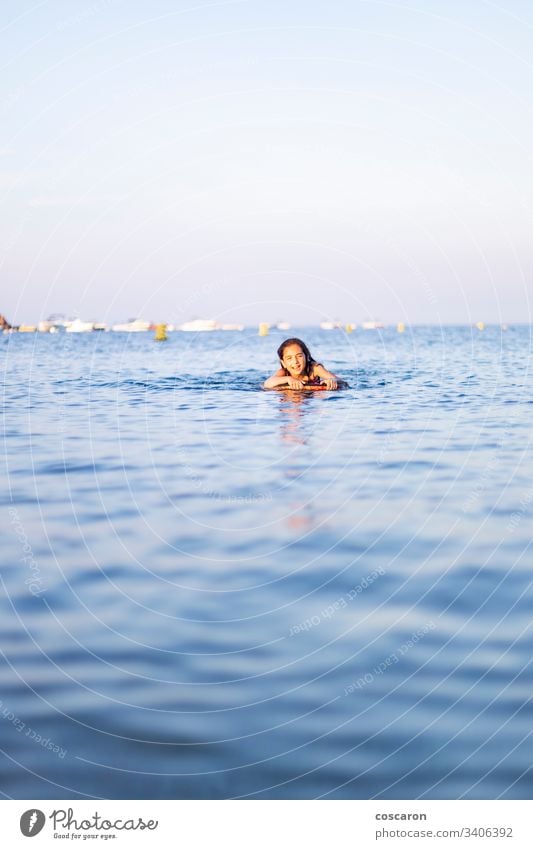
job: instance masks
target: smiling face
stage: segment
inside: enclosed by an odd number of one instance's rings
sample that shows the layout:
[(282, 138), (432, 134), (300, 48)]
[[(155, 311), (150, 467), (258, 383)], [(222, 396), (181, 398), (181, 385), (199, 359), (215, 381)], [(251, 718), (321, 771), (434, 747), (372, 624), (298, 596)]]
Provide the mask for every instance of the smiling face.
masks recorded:
[(296, 344), (291, 344), (284, 349), (283, 356), (281, 361), (283, 366), (292, 377), (301, 377), (306, 371), (306, 367), (307, 363), (305, 354), (300, 345)]

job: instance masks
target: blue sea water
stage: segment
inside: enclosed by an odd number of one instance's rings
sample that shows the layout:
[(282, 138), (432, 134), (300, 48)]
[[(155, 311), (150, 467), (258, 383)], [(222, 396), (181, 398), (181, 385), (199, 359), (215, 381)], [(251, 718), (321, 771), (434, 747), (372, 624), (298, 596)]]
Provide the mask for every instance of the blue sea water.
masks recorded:
[(12, 798), (525, 799), (533, 792), (533, 658), (531, 515), (533, 511), (531, 329), (525, 326), (501, 328), (429, 327), (351, 333), (300, 330), (315, 357), (350, 383), (344, 392), (263, 392), (260, 382), (275, 369), (280, 333), (174, 333), (165, 344), (153, 342), (152, 334), (20, 335), (0, 337), (3, 377), (5, 472), (1, 511), (3, 525), (0, 636), (0, 791)]

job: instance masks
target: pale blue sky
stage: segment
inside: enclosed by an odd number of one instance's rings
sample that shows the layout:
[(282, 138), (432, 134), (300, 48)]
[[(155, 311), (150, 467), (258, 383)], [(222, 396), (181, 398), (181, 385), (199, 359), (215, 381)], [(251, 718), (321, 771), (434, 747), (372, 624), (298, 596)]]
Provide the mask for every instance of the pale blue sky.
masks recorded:
[(107, 321), (135, 316), (180, 322), (197, 316), (250, 323), (282, 319), (306, 323), (328, 318), (416, 322), (530, 321), (529, 289), (532, 277), (533, 3), (438, 0), (314, 2), (263, 0), (211, 3), (134, 0), (35, 3), (5, 0), (2, 6), (0, 184), (2, 206), (0, 311), (12, 321), (35, 321), (54, 311)]

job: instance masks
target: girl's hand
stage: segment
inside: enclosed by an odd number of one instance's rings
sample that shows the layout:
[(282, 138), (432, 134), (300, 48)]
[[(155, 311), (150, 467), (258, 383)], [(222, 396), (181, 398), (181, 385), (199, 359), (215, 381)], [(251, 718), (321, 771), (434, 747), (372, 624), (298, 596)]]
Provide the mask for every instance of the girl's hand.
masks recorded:
[(304, 385), (304, 383), (300, 380), (296, 378), (290, 377), (288, 377), (287, 382), (288, 387), (291, 389), (303, 389)]
[(338, 388), (338, 381), (334, 378), (326, 378), (322, 381), (325, 385), (327, 390), (334, 390)]

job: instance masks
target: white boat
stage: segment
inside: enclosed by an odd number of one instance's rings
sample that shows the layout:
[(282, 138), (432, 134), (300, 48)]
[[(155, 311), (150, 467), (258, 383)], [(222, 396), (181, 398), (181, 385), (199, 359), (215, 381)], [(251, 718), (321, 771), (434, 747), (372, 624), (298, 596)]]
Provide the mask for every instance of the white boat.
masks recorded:
[(244, 325), (240, 324), (226, 323), (228, 324), (221, 324), (218, 329), (225, 331), (241, 331), (244, 329)]
[(112, 330), (116, 332), (147, 332), (150, 328), (150, 322), (139, 319), (135, 319), (128, 322), (120, 324), (121, 323), (112, 325)]
[(183, 323), (179, 328), (181, 331), (188, 332), (205, 332), (217, 330), (219, 326), (215, 320), (196, 319), (191, 321)]
[(79, 333), (92, 332), (94, 328), (94, 322), (86, 322), (81, 320), (78, 318), (70, 322), (66, 323), (65, 329), (67, 333)]
[(384, 326), (381, 322), (377, 321), (367, 321), (362, 323), (362, 325), (363, 329), (368, 330), (382, 329), (385, 327)]
[(337, 321), (322, 321), (320, 324), (320, 328), (324, 330), (333, 330), (338, 329), (341, 327), (341, 323)]
[(275, 327), (279, 330), (286, 331), (290, 330), (291, 326), (289, 322), (281, 321), (283, 322), (278, 322)]

